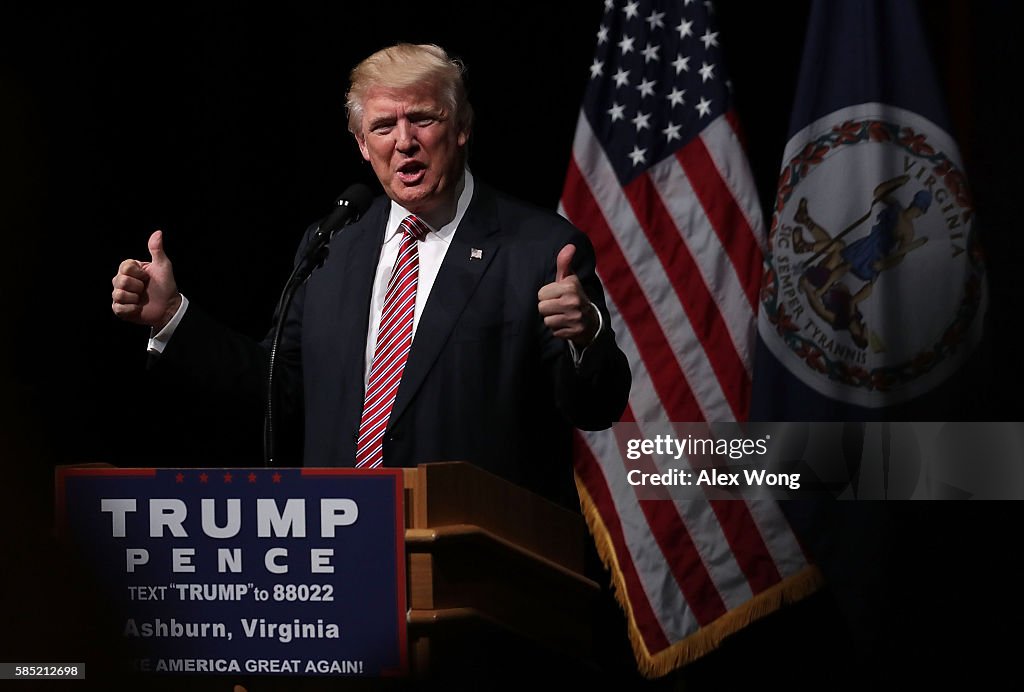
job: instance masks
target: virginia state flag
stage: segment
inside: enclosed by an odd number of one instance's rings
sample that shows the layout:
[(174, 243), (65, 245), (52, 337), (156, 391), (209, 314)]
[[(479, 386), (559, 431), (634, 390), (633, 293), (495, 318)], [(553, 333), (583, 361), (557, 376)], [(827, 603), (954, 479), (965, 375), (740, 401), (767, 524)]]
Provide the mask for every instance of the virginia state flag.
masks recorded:
[(773, 210), (758, 326), (759, 338), (751, 418), (755, 420), (882, 420), (943, 409), (913, 407), (929, 393), (935, 394), (959, 370), (980, 339), (986, 302), (983, 263), (976, 239), (972, 201), (913, 2), (909, 0), (815, 0), (810, 15), (801, 71)]

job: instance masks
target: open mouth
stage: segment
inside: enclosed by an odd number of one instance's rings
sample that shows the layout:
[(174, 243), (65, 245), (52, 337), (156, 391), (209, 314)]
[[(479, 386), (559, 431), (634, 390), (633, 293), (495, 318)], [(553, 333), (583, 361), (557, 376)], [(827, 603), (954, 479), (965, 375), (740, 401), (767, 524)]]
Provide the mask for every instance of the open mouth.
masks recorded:
[(399, 166), (397, 170), (397, 176), (400, 181), (405, 184), (410, 185), (419, 183), (425, 175), (426, 167), (423, 163), (416, 161), (409, 161)]

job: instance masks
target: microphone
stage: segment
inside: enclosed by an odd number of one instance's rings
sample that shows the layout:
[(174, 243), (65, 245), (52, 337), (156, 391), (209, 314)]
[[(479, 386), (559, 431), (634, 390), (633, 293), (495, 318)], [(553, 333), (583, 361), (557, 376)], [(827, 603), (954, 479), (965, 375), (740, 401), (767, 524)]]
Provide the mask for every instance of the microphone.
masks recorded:
[(335, 201), (335, 205), (332, 211), (323, 220), (311, 238), (307, 257), (311, 257), (330, 241), (337, 232), (346, 225), (355, 221), (363, 214), (370, 205), (374, 195), (369, 187), (360, 183), (355, 183), (347, 188)]

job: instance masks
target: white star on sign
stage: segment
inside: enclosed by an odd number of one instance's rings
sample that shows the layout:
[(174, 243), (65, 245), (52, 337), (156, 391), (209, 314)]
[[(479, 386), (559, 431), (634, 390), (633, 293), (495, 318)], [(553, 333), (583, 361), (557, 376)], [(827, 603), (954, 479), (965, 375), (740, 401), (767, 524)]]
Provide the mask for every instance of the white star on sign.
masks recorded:
[(617, 103), (613, 102), (612, 107), (606, 112), (611, 116), (611, 120), (613, 123), (620, 119), (624, 119), (624, 106)]
[(644, 78), (638, 86), (636, 87), (639, 92), (641, 97), (648, 96), (652, 96), (654, 93), (654, 86), (658, 83), (654, 80), (649, 81)]
[(629, 35), (624, 35), (623, 39), (617, 44), (623, 54), (630, 53), (633, 49), (634, 39), (628, 36)]
[(702, 78), (702, 82), (705, 82), (713, 77), (713, 73), (714, 65), (705, 63), (702, 62), (702, 67), (699, 71)]
[(608, 39), (608, 29), (606, 26), (602, 25), (597, 33), (598, 45), (605, 43)]
[(613, 77), (613, 81), (614, 80), (617, 87), (621, 87), (629, 82), (629, 71), (624, 70), (620, 68)]
[(670, 122), (666, 128), (661, 132), (666, 135), (668, 142), (672, 142), (675, 139), (681, 139), (681, 135), (679, 133), (680, 128), (681, 130), (681, 125), (675, 125)]
[(591, 77), (592, 79), (597, 77), (603, 75), (603, 61), (595, 59), (590, 68)]
[(676, 29), (678, 30), (680, 35), (680, 40), (688, 36), (693, 36), (691, 28), (694, 22), (692, 21), (686, 21), (684, 18)]
[(672, 106), (680, 105), (684, 105), (685, 102), (683, 97), (686, 90), (678, 90), (677, 88), (673, 87), (667, 97), (670, 102)]
[(671, 63), (675, 68), (677, 76), (681, 71), (689, 71), (688, 65), (690, 58), (689, 56), (684, 57), (680, 55)]
[(628, 156), (632, 161), (634, 166), (644, 163), (645, 157), (646, 149), (642, 149), (635, 145), (632, 151)]
[(638, 16), (638, 7), (639, 3), (638, 0), (635, 0), (627, 3), (623, 10), (625, 14), (627, 19), (630, 19)]
[(652, 45), (651, 43), (647, 43), (646, 47), (641, 51), (644, 57), (645, 64), (653, 60), (659, 60), (658, 53), (660, 47), (656, 45)]
[(604, 3), (605, 10), (608, 11), (612, 10), (614, 6), (614, 0), (605, 0)]
[(700, 40), (705, 43), (705, 50), (713, 46), (718, 46), (717, 36), (719, 32), (711, 32), (709, 28), (702, 36)]
[(637, 132), (643, 129), (650, 127), (649, 122), (650, 114), (645, 114), (641, 112), (638, 112), (637, 116), (633, 118), (631, 122), (636, 126)]
[(701, 117), (708, 116), (710, 112), (711, 101), (706, 99), (702, 97), (696, 107)]
[(664, 25), (662, 20), (665, 15), (665, 12), (652, 12), (652, 14), (646, 18), (646, 22), (650, 25), (650, 30), (652, 31), (656, 28), (662, 28)]

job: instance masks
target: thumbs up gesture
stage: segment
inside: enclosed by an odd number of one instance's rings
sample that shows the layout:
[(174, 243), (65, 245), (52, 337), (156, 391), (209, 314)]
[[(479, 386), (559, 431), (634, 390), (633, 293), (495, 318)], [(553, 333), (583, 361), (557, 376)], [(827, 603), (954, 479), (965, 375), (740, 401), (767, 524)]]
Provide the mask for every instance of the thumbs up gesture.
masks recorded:
[(150, 258), (148, 262), (131, 259), (124, 260), (119, 266), (118, 271), (112, 280), (112, 311), (118, 317), (130, 322), (146, 325), (159, 330), (175, 315), (181, 303), (181, 297), (177, 290), (171, 262), (164, 252), (162, 231), (157, 230), (150, 237), (148, 243)]
[(576, 249), (574, 245), (566, 244), (557, 255), (555, 281), (544, 286), (538, 292), (538, 308), (546, 326), (550, 329), (556, 337), (572, 341), (578, 348), (585, 348), (592, 342), (598, 330), (599, 320), (596, 307), (591, 303), (580, 282), (573, 272), (571, 266)]

